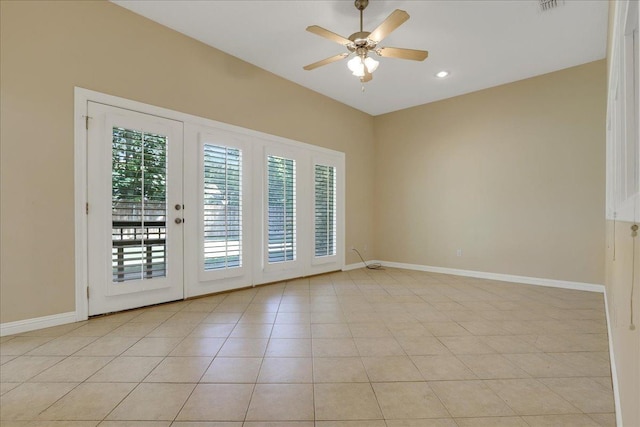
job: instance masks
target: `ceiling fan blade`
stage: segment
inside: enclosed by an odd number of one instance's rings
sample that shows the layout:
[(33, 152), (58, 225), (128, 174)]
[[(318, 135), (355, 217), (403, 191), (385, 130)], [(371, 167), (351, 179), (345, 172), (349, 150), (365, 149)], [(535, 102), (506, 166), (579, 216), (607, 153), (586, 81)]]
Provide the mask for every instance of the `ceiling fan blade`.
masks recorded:
[(376, 51), (380, 56), (385, 57), (404, 59), (419, 61), (425, 60), (428, 56), (428, 51), (409, 49), (388, 47), (384, 47), (377, 50)]
[(364, 73), (365, 73), (363, 77), (360, 78), (360, 80), (363, 84), (364, 83), (371, 81), (373, 78), (373, 74), (371, 73), (365, 68)]
[(395, 9), (373, 32), (371, 32), (368, 38), (378, 43), (386, 37), (393, 31), (409, 19), (409, 14), (405, 11), (399, 9)]
[(337, 34), (326, 29), (316, 25), (313, 25), (306, 28), (307, 31), (328, 39), (342, 45), (347, 45), (351, 43), (351, 40)]
[(303, 67), (304, 69), (308, 71), (337, 61), (347, 57), (350, 53), (343, 53), (325, 59), (308, 65)]

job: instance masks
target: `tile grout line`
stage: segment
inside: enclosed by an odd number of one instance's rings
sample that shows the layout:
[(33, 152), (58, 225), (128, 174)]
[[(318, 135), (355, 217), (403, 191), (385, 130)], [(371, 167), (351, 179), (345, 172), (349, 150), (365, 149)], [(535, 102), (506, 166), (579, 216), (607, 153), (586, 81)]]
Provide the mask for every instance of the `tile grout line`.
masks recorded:
[(259, 378), (266, 355), (267, 349), (269, 348), (269, 344), (271, 340), (271, 336), (273, 333), (273, 326), (275, 325), (284, 294), (285, 289), (286, 291), (286, 281), (284, 286), (283, 291), (280, 296), (280, 300), (278, 304), (278, 309), (276, 312), (276, 316), (272, 325), (266, 345), (260, 362), (260, 366), (256, 375), (256, 378), (253, 384), (252, 390), (247, 403), (247, 407), (242, 421), (243, 426), (247, 421), (247, 419), (255, 391), (256, 387), (257, 387)]

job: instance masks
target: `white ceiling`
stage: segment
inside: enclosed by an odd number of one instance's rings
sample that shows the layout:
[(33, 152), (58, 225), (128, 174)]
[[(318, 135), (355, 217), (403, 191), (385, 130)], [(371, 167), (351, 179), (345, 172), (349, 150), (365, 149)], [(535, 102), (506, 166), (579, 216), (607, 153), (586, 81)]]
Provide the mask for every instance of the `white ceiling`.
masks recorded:
[[(372, 0), (364, 13), (364, 30), (371, 31), (395, 9), (406, 10), (412, 17), (379, 45), (429, 50), (429, 57), (423, 62), (376, 57), (381, 63), (372, 81), (365, 84), (363, 93), (359, 80), (348, 72), (345, 60), (310, 71), (304, 71), (302, 66), (346, 51), (340, 45), (305, 31), (306, 26), (316, 24), (346, 37), (359, 29), (359, 15), (351, 0), (329, 1), (282, 1), (111, 0), (116, 4), (287, 79), (372, 115), (377, 115), (454, 96), (605, 58), (606, 51), (608, 0), (558, 0), (559, 7), (546, 12), (541, 11), (536, 0), (511, 0), (493, 1), (479, 0), (409, 1)], [(450, 70), (450, 76), (439, 80), (433, 75), (440, 70)]]

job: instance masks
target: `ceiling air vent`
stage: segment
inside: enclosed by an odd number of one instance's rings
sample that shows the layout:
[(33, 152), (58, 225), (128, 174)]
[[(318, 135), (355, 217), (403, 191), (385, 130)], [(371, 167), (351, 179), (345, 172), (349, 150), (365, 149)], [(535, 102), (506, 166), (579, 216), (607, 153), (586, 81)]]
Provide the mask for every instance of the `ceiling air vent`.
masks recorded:
[(539, 2), (539, 6), (541, 11), (548, 11), (555, 8), (559, 6), (563, 3), (563, 0), (538, 0)]

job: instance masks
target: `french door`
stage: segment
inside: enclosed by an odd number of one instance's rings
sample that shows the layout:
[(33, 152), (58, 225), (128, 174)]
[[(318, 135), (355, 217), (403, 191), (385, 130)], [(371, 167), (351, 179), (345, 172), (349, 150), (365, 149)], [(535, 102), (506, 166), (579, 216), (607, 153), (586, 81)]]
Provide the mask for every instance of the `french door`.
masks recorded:
[(85, 142), (86, 153), (77, 158), (86, 160), (86, 186), (79, 192), (87, 202), (86, 229), (81, 221), (75, 230), (85, 239), (87, 249), (81, 251), (86, 271), (77, 272), (89, 282), (77, 281), (76, 294), (80, 297), (88, 285), (88, 305), (80, 308), (79, 312), (97, 315), (255, 285), (338, 270), (344, 266), (344, 154), (143, 104), (82, 90), (88, 93), (83, 113), (89, 118)]
[(88, 115), (91, 119), (88, 131), (87, 154), (88, 175), (87, 190), (89, 307), (88, 314), (95, 315), (184, 298), (183, 271), (183, 123), (167, 119), (93, 102), (88, 102)]

